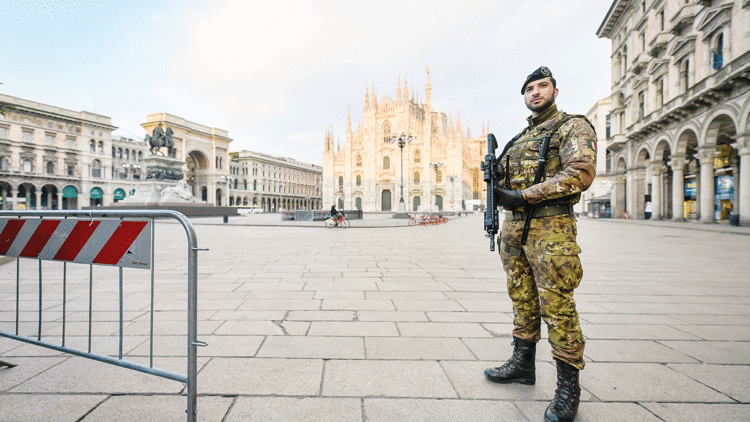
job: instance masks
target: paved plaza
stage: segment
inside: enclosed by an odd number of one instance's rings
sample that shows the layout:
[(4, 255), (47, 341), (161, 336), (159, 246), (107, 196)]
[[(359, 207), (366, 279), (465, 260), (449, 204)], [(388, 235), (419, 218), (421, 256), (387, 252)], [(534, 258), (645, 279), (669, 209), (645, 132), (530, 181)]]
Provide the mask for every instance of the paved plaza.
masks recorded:
[[(199, 246), (211, 250), (199, 254), (199, 339), (210, 345), (199, 349), (198, 420), (202, 422), (279, 421), (382, 422), (457, 421), (540, 421), (555, 389), (555, 369), (545, 331), (537, 353), (537, 382), (535, 386), (493, 384), (484, 379), (483, 369), (502, 364), (511, 352), (512, 311), (499, 256), (484, 236), (482, 215), (461, 216), (439, 226), (411, 227), (380, 213), (354, 221), (349, 229), (325, 229), (322, 223), (282, 223), (278, 215), (234, 216), (227, 225), (219, 219), (194, 219)], [(586, 343), (579, 422), (724, 421), (750, 420), (750, 228), (688, 223), (594, 220), (583, 218), (577, 223), (585, 276), (575, 295)], [(186, 421), (184, 384), (0, 337), (0, 359), (18, 364), (16, 368), (0, 368), (0, 422)], [(186, 241), (180, 225), (163, 221), (156, 225), (154, 366), (184, 374), (186, 363)], [(149, 363), (150, 271), (124, 269), (124, 359)], [(118, 270), (94, 266), (92, 351), (118, 355)], [(89, 266), (67, 266), (65, 345), (86, 350), (88, 342)], [(62, 333), (62, 263), (43, 263), (44, 282), (42, 340), (60, 344)], [(38, 336), (38, 262), (21, 260), (21, 335)], [(0, 330), (15, 331), (16, 262), (0, 265)]]

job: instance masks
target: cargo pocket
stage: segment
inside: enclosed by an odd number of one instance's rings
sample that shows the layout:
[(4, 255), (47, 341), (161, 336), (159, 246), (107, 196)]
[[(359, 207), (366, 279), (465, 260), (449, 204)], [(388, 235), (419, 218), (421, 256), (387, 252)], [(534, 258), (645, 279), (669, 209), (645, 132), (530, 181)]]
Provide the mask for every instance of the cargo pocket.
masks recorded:
[(542, 240), (540, 243), (540, 254), (542, 262), (542, 270), (545, 276), (543, 281), (544, 287), (549, 289), (572, 290), (578, 286), (582, 277), (582, 267), (578, 256), (581, 252), (580, 246), (574, 241), (566, 241), (550, 242)]

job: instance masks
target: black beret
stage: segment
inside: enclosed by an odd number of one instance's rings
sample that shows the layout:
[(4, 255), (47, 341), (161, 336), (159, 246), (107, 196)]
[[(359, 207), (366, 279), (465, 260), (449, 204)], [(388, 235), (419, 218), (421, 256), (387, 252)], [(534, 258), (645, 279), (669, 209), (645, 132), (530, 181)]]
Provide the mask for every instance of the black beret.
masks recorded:
[(551, 78), (554, 86), (556, 85), (555, 81), (550, 70), (546, 66), (541, 66), (529, 75), (527, 76), (526, 80), (523, 85), (521, 92), (523, 95), (527, 85), (531, 82), (549, 77)]

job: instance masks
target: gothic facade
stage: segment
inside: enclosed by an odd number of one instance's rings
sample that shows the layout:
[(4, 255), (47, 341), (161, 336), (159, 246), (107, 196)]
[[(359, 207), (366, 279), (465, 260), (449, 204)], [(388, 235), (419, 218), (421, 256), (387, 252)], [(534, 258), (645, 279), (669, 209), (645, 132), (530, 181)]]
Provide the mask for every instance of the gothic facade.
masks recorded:
[[(374, 87), (365, 94), (363, 121), (356, 129), (352, 130), (351, 111), (347, 119), (346, 138), (343, 145), (337, 144), (332, 133), (327, 131), (324, 141), (323, 189), (323, 206), (328, 207), (335, 203), (338, 208), (371, 211), (396, 211), (402, 192), (405, 208), (407, 212), (456, 211), (467, 209), (467, 200), (482, 200), (484, 186), (480, 165), (486, 152), (486, 128), (480, 138), (472, 138), (469, 130), (464, 132), (458, 112), (456, 122), (442, 111), (433, 109), (428, 68), (424, 102), (420, 102), (413, 91), (410, 99), (406, 77), (403, 89), (399, 80), (395, 101), (387, 95), (379, 100)], [(400, 148), (396, 138), (413, 139)]]

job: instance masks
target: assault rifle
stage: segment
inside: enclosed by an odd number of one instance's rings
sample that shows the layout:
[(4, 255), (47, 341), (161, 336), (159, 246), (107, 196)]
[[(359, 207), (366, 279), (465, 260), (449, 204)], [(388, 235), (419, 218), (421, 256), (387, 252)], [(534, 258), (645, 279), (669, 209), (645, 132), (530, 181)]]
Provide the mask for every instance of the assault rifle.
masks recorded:
[(484, 172), (484, 180), (486, 183), (486, 208), (484, 214), (484, 228), (487, 234), (486, 235), (490, 240), (490, 251), (495, 251), (495, 236), (500, 231), (499, 222), (499, 212), (495, 203), (494, 192), (495, 187), (498, 182), (496, 175), (499, 169), (499, 161), (495, 154), (498, 145), (494, 134), (490, 133), (487, 137), (488, 151), (484, 161), (480, 166)]

